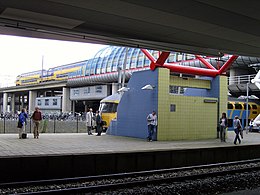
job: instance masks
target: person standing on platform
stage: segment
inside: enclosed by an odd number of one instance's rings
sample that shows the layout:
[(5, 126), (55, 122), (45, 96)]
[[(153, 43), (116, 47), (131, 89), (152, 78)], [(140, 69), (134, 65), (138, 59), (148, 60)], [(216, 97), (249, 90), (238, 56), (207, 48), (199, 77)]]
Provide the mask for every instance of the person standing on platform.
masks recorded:
[(32, 118), (34, 125), (34, 131), (33, 129), (34, 138), (37, 138), (38, 140), (39, 136), (39, 126), (40, 122), (42, 119), (42, 115), (40, 110), (39, 107), (35, 107), (35, 110), (32, 116)]
[(101, 136), (102, 131), (102, 127), (101, 122), (102, 124), (102, 119), (100, 115), (100, 113), (97, 109), (95, 117), (96, 120), (96, 124), (97, 136)]
[(22, 137), (22, 134), (25, 133), (26, 120), (28, 117), (27, 113), (26, 112), (25, 108), (24, 107), (21, 111), (21, 112), (18, 116), (18, 126), (17, 126), (19, 134), (19, 139), (23, 138)]
[(249, 132), (252, 132), (253, 128), (253, 126), (254, 122), (253, 124), (254, 120), (252, 118), (249, 123)]
[(238, 139), (240, 145), (241, 142), (240, 137), (239, 138), (240, 129), (242, 129), (242, 126), (240, 121), (238, 117), (239, 116), (235, 116), (233, 123), (234, 125), (234, 130), (236, 135), (234, 140), (234, 144), (236, 144)]
[(88, 135), (92, 135), (92, 132), (91, 132), (93, 128), (94, 123), (93, 119), (94, 117), (92, 108), (90, 108), (86, 115), (86, 123)]
[(226, 129), (228, 125), (228, 121), (226, 115), (226, 113), (222, 113), (222, 117), (221, 117), (219, 122), (220, 124), (220, 138), (221, 142), (225, 142), (226, 134)]
[(154, 111), (150, 114), (148, 114), (147, 118), (148, 134), (147, 141), (152, 141), (153, 135), (156, 130), (157, 122), (157, 116), (155, 111)]

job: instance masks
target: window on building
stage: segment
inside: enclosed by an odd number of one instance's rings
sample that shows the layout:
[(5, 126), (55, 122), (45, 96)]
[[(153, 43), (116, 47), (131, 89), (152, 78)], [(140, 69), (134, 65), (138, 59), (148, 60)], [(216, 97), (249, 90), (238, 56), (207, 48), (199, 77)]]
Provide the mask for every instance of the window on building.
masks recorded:
[(57, 101), (58, 103), (57, 99), (53, 99), (53, 105), (57, 105)]
[(185, 91), (186, 88), (179, 86), (170, 85), (169, 88), (169, 92), (170, 94), (183, 95)]
[(42, 105), (41, 102), (42, 101), (38, 99), (37, 101), (37, 105), (40, 106)]
[(86, 87), (83, 92), (85, 94), (89, 94), (90, 92), (90, 87)]
[(96, 93), (102, 93), (102, 86), (96, 86)]
[(77, 89), (73, 90), (73, 94), (74, 96), (78, 96), (79, 95), (79, 91), (80, 90)]
[(45, 106), (49, 106), (49, 99), (45, 99)]

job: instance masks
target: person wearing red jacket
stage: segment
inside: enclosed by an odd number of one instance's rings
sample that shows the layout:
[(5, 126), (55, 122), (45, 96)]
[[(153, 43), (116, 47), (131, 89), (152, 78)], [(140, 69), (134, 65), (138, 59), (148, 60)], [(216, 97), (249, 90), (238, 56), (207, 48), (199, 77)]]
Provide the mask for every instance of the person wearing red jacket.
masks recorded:
[(39, 136), (39, 126), (40, 122), (42, 119), (42, 115), (40, 109), (39, 111), (39, 107), (35, 107), (35, 110), (32, 116), (32, 119), (34, 124), (34, 128), (33, 135), (34, 133), (34, 138), (37, 138), (38, 140)]

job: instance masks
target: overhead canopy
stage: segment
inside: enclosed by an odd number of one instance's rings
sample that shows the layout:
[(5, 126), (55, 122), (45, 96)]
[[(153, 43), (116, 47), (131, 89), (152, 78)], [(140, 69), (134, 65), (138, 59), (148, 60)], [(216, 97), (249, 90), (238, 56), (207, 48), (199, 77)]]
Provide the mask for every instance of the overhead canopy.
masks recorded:
[(72, 0), (4, 0), (0, 0), (0, 34), (18, 35), (21, 36), (67, 40), (114, 45), (170, 51), (183, 51), (183, 52), (218, 56), (224, 53), (248, 56), (255, 56), (260, 57), (260, 22), (259, 1), (255, 0), (249, 1), (238, 0), (234, 1), (220, 0), (216, 1), (200, 0), (153, 0), (149, 1), (145, 0), (115, 0), (111, 1), (103, 0), (94, 1)]

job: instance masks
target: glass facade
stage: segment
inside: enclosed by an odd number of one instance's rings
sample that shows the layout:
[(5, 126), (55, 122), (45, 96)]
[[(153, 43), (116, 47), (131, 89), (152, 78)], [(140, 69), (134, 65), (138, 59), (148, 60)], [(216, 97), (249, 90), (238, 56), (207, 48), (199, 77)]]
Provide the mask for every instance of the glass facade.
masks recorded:
[[(82, 71), (74, 72), (76, 73), (71, 74), (69, 78), (74, 78), (78, 76), (86, 76), (117, 72), (119, 67), (123, 68), (125, 61), (125, 57), (126, 59), (125, 70), (132, 70), (142, 68), (148, 68), (151, 62), (141, 50), (137, 48), (127, 48), (127, 53), (125, 47), (109, 46), (104, 48), (95, 54), (93, 58), (86, 61), (85, 66)], [(185, 60), (193, 58), (193, 60), (195, 56), (191, 55), (186, 55), (182, 53), (178, 52), (172, 52), (166, 62), (177, 62), (181, 60)], [(147, 50), (157, 59), (159, 56), (159, 52), (152, 50)]]

